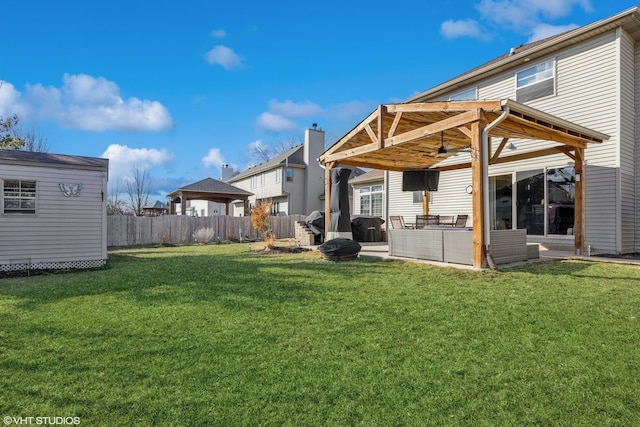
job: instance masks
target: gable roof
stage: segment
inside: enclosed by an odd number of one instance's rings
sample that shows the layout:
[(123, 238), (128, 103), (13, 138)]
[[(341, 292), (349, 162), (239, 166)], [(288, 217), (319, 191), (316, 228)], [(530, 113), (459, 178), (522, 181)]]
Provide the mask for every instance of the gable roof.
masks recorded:
[(303, 158), (303, 145), (299, 145), (265, 162), (250, 168), (234, 176), (226, 182), (231, 183), (236, 182), (254, 175), (281, 167), (283, 165), (306, 168)]
[(26, 151), (11, 149), (0, 149), (0, 163), (22, 164), (23, 165), (34, 166), (34, 163), (39, 163), (43, 166), (52, 167), (67, 166), (65, 167), (80, 169), (91, 169), (108, 170), (109, 160), (102, 158), (80, 156)]
[(364, 173), (349, 180), (349, 184), (358, 184), (371, 182), (384, 181), (384, 171), (379, 169), (374, 169)]
[(403, 103), (425, 102), (459, 89), (464, 88), (488, 77), (527, 63), (590, 38), (621, 27), (635, 40), (640, 40), (640, 7), (636, 6), (608, 18), (556, 35), (534, 42), (514, 47), (511, 51), (504, 54), (443, 83), (407, 99)]
[(198, 194), (198, 193), (204, 196), (214, 194), (237, 196), (244, 197), (252, 195), (251, 193), (229, 184), (222, 181), (211, 178), (204, 178), (206, 179), (187, 185), (167, 194), (168, 197), (176, 196), (180, 193), (192, 193), (192, 195)]
[(168, 205), (167, 204), (160, 201), (155, 201), (155, 203), (141, 207), (144, 209), (168, 209)]

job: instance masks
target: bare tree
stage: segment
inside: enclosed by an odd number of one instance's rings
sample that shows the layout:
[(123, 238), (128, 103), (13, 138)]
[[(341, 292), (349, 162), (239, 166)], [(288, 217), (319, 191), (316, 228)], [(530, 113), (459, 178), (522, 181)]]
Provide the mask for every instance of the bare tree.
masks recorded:
[(281, 139), (271, 144), (255, 144), (251, 147), (251, 151), (249, 153), (249, 163), (255, 163), (257, 164), (266, 162), (279, 155), (284, 153), (298, 145), (302, 144), (298, 138), (294, 137), (288, 137), (290, 138)]
[(0, 117), (0, 148), (19, 149), (25, 145), (25, 141), (19, 138), (15, 136), (15, 129), (18, 128), (19, 120), (20, 120), (17, 115), (3, 119), (5, 118)]
[(5, 119), (0, 116), (0, 148), (5, 148), (36, 152), (48, 152), (49, 146), (47, 139), (37, 128), (31, 127), (25, 130), (19, 123), (21, 121), (17, 115)]
[(130, 205), (135, 215), (140, 216), (143, 214), (143, 206), (147, 205), (152, 188), (153, 180), (147, 169), (142, 168), (138, 165), (136, 165), (131, 168), (131, 175), (126, 178), (126, 185), (127, 193), (129, 197)]
[(114, 185), (109, 192), (107, 203), (107, 215), (122, 215), (127, 213), (127, 205), (125, 201), (121, 198), (122, 192), (122, 179), (118, 177)]
[(12, 133), (15, 138), (23, 141), (25, 143), (19, 149), (24, 151), (39, 152), (45, 153), (49, 151), (49, 145), (46, 136), (43, 135), (40, 130), (32, 126), (25, 130), (20, 125), (13, 127)]

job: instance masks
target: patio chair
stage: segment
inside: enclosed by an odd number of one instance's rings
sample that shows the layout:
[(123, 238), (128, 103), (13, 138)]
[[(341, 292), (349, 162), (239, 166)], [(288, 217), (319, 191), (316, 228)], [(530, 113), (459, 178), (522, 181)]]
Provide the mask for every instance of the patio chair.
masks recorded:
[(398, 215), (394, 215), (396, 216), (389, 216), (389, 220), (393, 229), (400, 229), (413, 228), (412, 226), (408, 226), (404, 221), (403, 217)]
[(416, 215), (416, 228), (418, 229), (422, 229), (430, 225), (438, 225), (439, 217), (438, 215)]
[(458, 215), (454, 226), (457, 227), (465, 227), (467, 222), (468, 216), (469, 215)]
[(438, 219), (438, 225), (453, 226), (455, 225), (455, 217), (450, 215), (445, 215), (447, 216), (440, 215)]

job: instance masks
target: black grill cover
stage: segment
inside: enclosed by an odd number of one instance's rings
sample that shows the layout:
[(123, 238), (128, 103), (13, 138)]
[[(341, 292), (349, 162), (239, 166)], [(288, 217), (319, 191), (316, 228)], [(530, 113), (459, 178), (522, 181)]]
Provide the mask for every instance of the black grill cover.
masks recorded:
[(333, 258), (337, 259), (342, 258), (351, 258), (357, 256), (361, 249), (361, 245), (354, 240), (345, 238), (335, 238), (325, 242), (318, 247), (318, 249), (321, 253), (329, 258)]
[(325, 213), (318, 211), (314, 211), (306, 217), (305, 221), (311, 231), (316, 235), (324, 235), (325, 225)]
[(376, 216), (370, 216), (361, 215), (357, 216), (354, 216), (351, 220), (353, 239), (360, 242), (378, 242), (382, 241), (382, 236), (381, 225), (386, 221)]
[(349, 168), (336, 168), (331, 170), (331, 187), (330, 206), (331, 210), (330, 215), (330, 227), (328, 231), (333, 232), (352, 232), (349, 209), (348, 186), (348, 181), (351, 171)]

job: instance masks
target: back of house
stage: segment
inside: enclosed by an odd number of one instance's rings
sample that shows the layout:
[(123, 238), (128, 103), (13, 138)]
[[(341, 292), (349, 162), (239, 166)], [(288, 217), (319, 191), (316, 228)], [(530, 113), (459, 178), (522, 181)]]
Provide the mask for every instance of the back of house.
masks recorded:
[[(512, 99), (566, 120), (611, 136), (603, 143), (589, 145), (585, 152), (584, 176), (576, 176), (573, 159), (562, 153), (527, 159), (526, 153), (543, 148), (539, 141), (512, 140), (502, 149), (512, 155), (522, 155), (523, 160), (489, 166), (490, 220), (492, 229), (527, 229), (527, 241), (553, 246), (571, 247), (573, 240), (575, 181), (583, 179), (585, 183), (585, 243), (596, 253), (640, 252), (640, 226), (635, 212), (640, 196), (640, 188), (635, 184), (640, 178), (640, 154), (636, 150), (640, 120), (636, 107), (640, 99), (640, 9), (633, 8), (609, 18), (547, 39), (516, 47), (498, 58), (411, 98), (405, 102), (426, 102), (459, 100)], [(472, 214), (472, 181), (470, 169), (445, 172), (441, 173), (438, 191), (428, 193), (428, 213), (443, 215)], [(402, 172), (387, 172), (385, 184), (389, 195), (388, 214), (410, 216), (424, 213), (422, 194), (402, 192)], [(441, 163), (444, 167), (470, 155), (465, 151)], [(496, 140), (493, 145), (494, 151), (501, 143)]]

